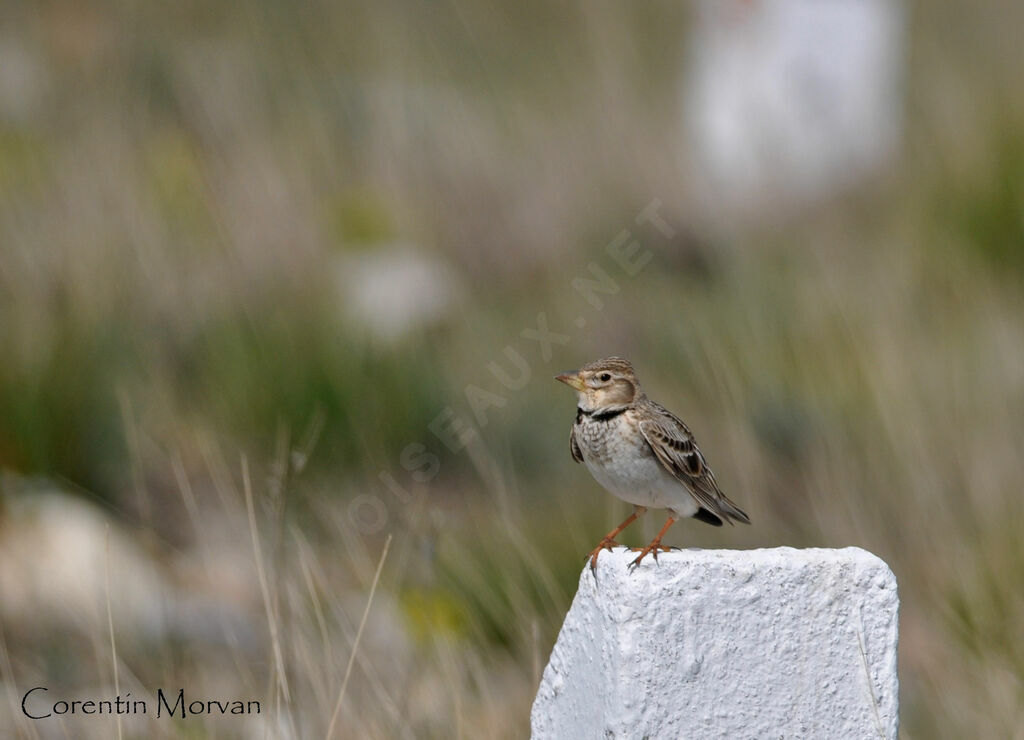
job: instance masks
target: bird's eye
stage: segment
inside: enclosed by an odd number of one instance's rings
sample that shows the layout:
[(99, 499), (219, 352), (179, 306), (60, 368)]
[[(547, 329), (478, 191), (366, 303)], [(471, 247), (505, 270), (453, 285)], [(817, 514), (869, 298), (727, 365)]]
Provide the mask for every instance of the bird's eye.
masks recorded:
[(610, 373), (605, 372), (607, 373), (602, 373), (599, 377), (599, 378), (602, 382), (606, 382), (610, 381), (611, 377)]

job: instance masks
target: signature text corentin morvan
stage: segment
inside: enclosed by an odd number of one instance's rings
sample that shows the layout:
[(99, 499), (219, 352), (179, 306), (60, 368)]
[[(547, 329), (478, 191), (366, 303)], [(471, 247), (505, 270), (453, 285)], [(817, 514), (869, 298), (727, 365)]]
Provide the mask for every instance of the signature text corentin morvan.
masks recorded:
[[(37, 686), (23, 694), (21, 705), (23, 714), (27, 717), (38, 720), (57, 716), (111, 714), (124, 715), (149, 714), (149, 706), (145, 699), (131, 699), (131, 692), (127, 692), (123, 698), (119, 695), (112, 699), (86, 699), (60, 700), (51, 703), (46, 697), (47, 687)], [(156, 691), (156, 717), (175, 717), (183, 719), (193, 716), (208, 715), (242, 715), (261, 714), (261, 702), (256, 700), (197, 699), (190, 701), (186, 699), (184, 689), (180, 689), (175, 693), (167, 693), (161, 688)]]

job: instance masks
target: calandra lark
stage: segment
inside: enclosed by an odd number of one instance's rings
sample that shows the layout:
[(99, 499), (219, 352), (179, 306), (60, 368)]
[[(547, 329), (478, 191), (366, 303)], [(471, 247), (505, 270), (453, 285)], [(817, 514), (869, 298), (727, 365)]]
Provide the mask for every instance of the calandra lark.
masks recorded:
[(631, 565), (637, 567), (646, 555), (669, 549), (661, 544), (662, 537), (676, 520), (690, 516), (715, 526), (737, 521), (749, 524), (750, 520), (720, 489), (690, 430), (684, 422), (660, 405), (648, 399), (641, 389), (630, 361), (617, 357), (609, 357), (555, 377), (578, 391), (577, 416), (570, 435), (570, 447), (573, 458), (586, 466), (597, 481), (612, 494), (634, 506), (633, 514), (605, 536), (589, 556), (591, 569), (596, 572), (598, 554), (619, 544), (613, 539), (649, 508), (667, 508), (670, 517), (655, 538), (640, 553)]

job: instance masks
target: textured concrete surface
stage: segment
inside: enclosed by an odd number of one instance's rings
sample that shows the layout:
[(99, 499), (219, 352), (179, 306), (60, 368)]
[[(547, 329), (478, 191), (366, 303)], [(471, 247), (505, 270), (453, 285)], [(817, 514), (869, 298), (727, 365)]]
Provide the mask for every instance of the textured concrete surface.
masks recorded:
[(885, 562), (858, 547), (836, 550), (779, 548), (749, 551), (687, 550), (662, 554), (657, 564), (649, 559), (632, 575), (626, 566), (636, 555), (622, 549), (600, 554), (597, 582), (585, 566), (576, 594), (542, 678), (531, 716), (533, 738), (875, 738), (896, 738), (898, 721), (897, 632), (898, 601), (895, 577)]

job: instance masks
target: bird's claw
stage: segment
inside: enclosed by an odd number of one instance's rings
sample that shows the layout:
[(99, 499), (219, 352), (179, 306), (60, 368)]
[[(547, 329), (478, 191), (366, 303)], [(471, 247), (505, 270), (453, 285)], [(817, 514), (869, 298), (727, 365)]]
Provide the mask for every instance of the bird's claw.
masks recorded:
[(615, 547), (621, 546), (618, 542), (609, 538), (603, 538), (601, 542), (585, 558), (585, 562), (588, 558), (590, 561), (590, 568), (596, 578), (596, 569), (598, 556), (602, 550), (606, 550), (610, 551)]
[(681, 548), (672, 546), (668, 546), (659, 544), (656, 548), (638, 547), (634, 547), (628, 548), (633, 552), (653, 551), (668, 552), (674, 550), (681, 550)]
[(630, 573), (633, 573), (640, 565), (643, 558), (651, 553), (656, 563), (658, 562), (658, 556), (659, 552), (667, 552), (681, 548), (667, 546), (654, 542), (643, 548), (630, 548), (632, 551), (640, 553), (638, 557), (629, 563), (627, 567)]

